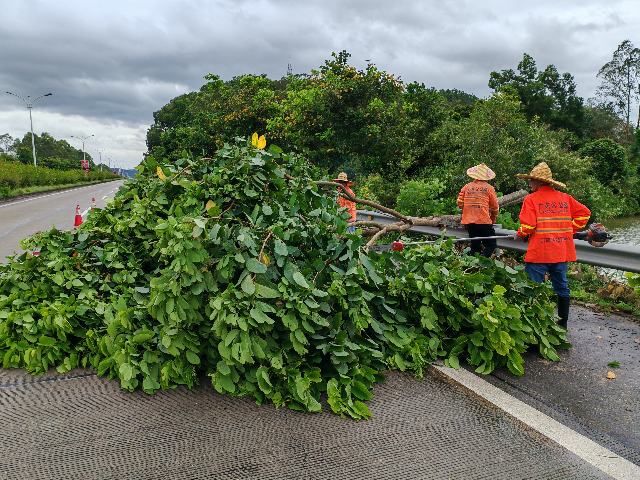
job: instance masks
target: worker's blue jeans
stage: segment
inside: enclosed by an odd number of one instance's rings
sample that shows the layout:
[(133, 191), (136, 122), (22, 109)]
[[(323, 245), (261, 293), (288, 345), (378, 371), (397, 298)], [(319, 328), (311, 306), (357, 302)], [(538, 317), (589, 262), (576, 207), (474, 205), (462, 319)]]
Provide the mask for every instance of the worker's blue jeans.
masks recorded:
[[(348, 233), (353, 234), (355, 233), (356, 226), (350, 227), (348, 226), (347, 231)], [(351, 225), (350, 224), (354, 222), (347, 222), (347, 225)]]
[(545, 273), (549, 273), (553, 288), (556, 294), (562, 297), (570, 297), (570, 290), (568, 287), (568, 280), (566, 275), (567, 269), (567, 262), (553, 263), (537, 263), (525, 262), (525, 271), (534, 282), (543, 283), (544, 279)]

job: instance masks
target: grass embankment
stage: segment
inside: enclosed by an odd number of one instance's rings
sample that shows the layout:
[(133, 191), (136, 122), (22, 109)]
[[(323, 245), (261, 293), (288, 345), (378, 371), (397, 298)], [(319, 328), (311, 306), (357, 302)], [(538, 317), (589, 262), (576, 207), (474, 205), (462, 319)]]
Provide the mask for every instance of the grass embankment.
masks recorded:
[[(634, 289), (627, 284), (599, 273), (597, 267), (570, 261), (567, 275), (572, 301), (583, 306), (609, 314), (614, 313), (625, 313), (630, 314), (640, 320), (640, 297), (636, 296)], [(519, 264), (524, 266), (524, 255), (503, 250), (504, 255), (499, 259), (510, 266)]]
[(47, 191), (45, 190), (33, 190), (38, 187), (49, 187), (48, 190), (71, 186), (95, 183), (120, 178), (111, 172), (94, 170), (86, 173), (82, 170), (56, 170), (40, 166), (26, 165), (16, 161), (0, 160), (0, 197), (8, 197), (36, 191)]
[(9, 198), (27, 194), (41, 193), (58, 190), (79, 187), (118, 180), (118, 178), (114, 178), (112, 179), (98, 180), (76, 183), (71, 183), (59, 185), (52, 185), (36, 186), (25, 188), (18, 188), (11, 190), (0, 192), (0, 199), (9, 199)]

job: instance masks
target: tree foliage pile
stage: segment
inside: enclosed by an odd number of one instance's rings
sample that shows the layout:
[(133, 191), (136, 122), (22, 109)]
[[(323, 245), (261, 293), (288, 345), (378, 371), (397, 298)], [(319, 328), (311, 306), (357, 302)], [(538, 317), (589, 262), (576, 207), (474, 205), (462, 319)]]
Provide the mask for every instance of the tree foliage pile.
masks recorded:
[(312, 412), (321, 411), (320, 397), (324, 392), (334, 413), (359, 419), (371, 416), (363, 401), (371, 399), (373, 384), (385, 380), (380, 372), (394, 367), (421, 375), (424, 368), (439, 357), (455, 369), (464, 358), (484, 373), (505, 365), (516, 374), (523, 374), (521, 353), (534, 344), (545, 358), (558, 360), (555, 348), (568, 348), (564, 330), (554, 324), (548, 288), (529, 281), (521, 269), (512, 269), (497, 261), (461, 256), (446, 242), (411, 251), (366, 253), (360, 236), (346, 233), (345, 213), (337, 209), (334, 192), (325, 192), (311, 182), (319, 178), (318, 172), (297, 155), (283, 154), (277, 146), (265, 150), (264, 137), (245, 144), (226, 145), (212, 158), (189, 159), (186, 155), (174, 164), (159, 163), (149, 156), (136, 178), (127, 181), (107, 208), (93, 211), (77, 232), (52, 230), (23, 240), (23, 248), (41, 247), (40, 256), (23, 255), (0, 267), (0, 355), (4, 368), (25, 368), (36, 375), (52, 367), (63, 373), (79, 366), (95, 368), (101, 375), (119, 379), (123, 388), (151, 393), (186, 383), (190, 388), (206, 373), (218, 391)]

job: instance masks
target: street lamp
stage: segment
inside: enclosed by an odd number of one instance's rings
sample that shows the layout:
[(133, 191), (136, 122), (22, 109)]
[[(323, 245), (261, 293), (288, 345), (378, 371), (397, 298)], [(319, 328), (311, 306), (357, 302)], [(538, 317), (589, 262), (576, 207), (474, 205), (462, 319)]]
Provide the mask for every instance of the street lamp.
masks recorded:
[(34, 135), (33, 130), (32, 113), (33, 103), (38, 99), (45, 96), (51, 96), (52, 93), (45, 94), (37, 97), (32, 101), (29, 95), (27, 100), (20, 96), (7, 91), (6, 93), (16, 96), (21, 99), (27, 103), (27, 107), (29, 110), (31, 127), (32, 141), (32, 149), (33, 153), (34, 167), (36, 166), (36, 155)]
[(71, 135), (70, 137), (78, 139), (82, 141), (83, 159), (84, 162), (86, 159), (86, 155), (84, 149), (84, 141), (89, 138), (94, 136), (95, 135), (90, 135), (82, 137), (75, 136)]
[(102, 172), (102, 167), (101, 154), (105, 149), (103, 148), (101, 149), (93, 149), (96, 150), (99, 154), (100, 156), (100, 160), (101, 170)]

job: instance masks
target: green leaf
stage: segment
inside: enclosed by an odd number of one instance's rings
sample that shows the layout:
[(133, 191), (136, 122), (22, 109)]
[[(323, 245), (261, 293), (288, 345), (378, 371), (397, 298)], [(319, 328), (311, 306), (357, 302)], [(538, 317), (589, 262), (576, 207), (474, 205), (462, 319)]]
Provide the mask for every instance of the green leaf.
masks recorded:
[(264, 298), (278, 298), (281, 296), (280, 292), (269, 287), (265, 286), (261, 284), (257, 284), (255, 285), (256, 289), (256, 294)]
[(186, 357), (188, 361), (192, 364), (200, 364), (200, 359), (198, 355), (192, 351), (190, 350), (186, 350)]
[(150, 331), (142, 331), (137, 334), (132, 338), (132, 342), (136, 344), (140, 344), (145, 342), (154, 337), (154, 332)]
[(620, 366), (620, 362), (610, 362), (606, 364), (608, 365), (607, 366), (615, 368), (619, 368)]
[(281, 256), (288, 256), (288, 248), (282, 241), (278, 240), (275, 243), (275, 253)]
[(249, 295), (253, 295), (256, 291), (256, 287), (250, 275), (247, 275), (242, 282), (241, 287), (244, 292)]
[(457, 370), (460, 369), (459, 360), (457, 356), (450, 356), (448, 360), (449, 360), (449, 366)]
[(420, 318), (422, 326), (430, 330), (436, 330), (437, 328), (438, 317), (433, 308), (432, 307), (422, 306), (420, 309), (421, 318)]
[(53, 338), (42, 335), (37, 342), (41, 345), (46, 346), (52, 346), (56, 344), (57, 340)]
[(261, 323), (274, 324), (274, 320), (272, 319), (263, 312), (255, 308), (254, 308), (250, 310), (250, 315), (256, 322)]
[(260, 390), (266, 394), (270, 394), (273, 387), (270, 380), (268, 373), (265, 367), (260, 367), (257, 371), (256, 375), (258, 383)]
[(222, 375), (218, 376), (218, 381), (222, 388), (227, 391), (231, 393), (235, 392), (236, 387), (233, 381), (230, 377)]
[(394, 359), (396, 364), (401, 371), (404, 371), (406, 368), (404, 361), (404, 360), (400, 354), (398, 353), (397, 352), (394, 356)]
[(296, 271), (293, 275), (293, 280), (300, 286), (304, 288), (309, 288), (309, 286), (306, 280), (302, 274), (300, 272)]
[(230, 375), (231, 371), (228, 365), (223, 361), (219, 361), (217, 364), (217, 371), (223, 375), (227, 376)]
[(252, 257), (247, 260), (246, 265), (247, 268), (250, 272), (258, 274), (262, 274), (266, 272), (268, 267), (255, 258)]
[(120, 375), (123, 380), (128, 381), (133, 377), (133, 367), (128, 363), (122, 363), (124, 364), (120, 365), (119, 370)]

